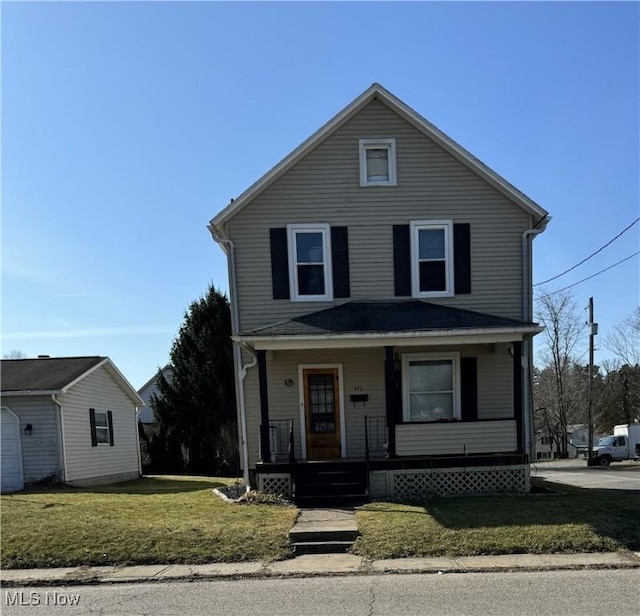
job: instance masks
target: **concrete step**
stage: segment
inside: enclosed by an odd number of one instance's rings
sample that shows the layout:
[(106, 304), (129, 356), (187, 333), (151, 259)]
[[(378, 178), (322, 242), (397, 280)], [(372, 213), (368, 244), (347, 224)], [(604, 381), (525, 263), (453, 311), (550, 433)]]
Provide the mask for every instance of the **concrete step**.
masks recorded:
[(312, 541), (310, 542), (297, 542), (292, 544), (293, 550), (296, 555), (309, 554), (318, 554), (347, 553), (353, 544), (353, 541)]
[(289, 533), (289, 538), (292, 543), (323, 542), (343, 541), (352, 542), (359, 536), (358, 530), (354, 528), (344, 528), (346, 529), (332, 528), (323, 529), (320, 527), (307, 530), (302, 529), (298, 530), (294, 528)]
[(367, 492), (367, 488), (366, 483), (348, 481), (344, 482), (322, 483), (304, 483), (296, 482), (294, 485), (294, 492), (296, 497), (326, 497), (350, 495), (355, 495), (366, 496)]

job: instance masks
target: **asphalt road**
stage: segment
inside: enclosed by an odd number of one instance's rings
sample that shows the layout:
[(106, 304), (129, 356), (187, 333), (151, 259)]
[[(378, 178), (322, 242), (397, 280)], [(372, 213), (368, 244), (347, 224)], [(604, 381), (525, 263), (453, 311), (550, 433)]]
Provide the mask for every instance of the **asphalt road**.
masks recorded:
[(532, 464), (531, 469), (531, 476), (544, 478), (545, 480), (584, 488), (609, 489), (640, 492), (640, 462), (633, 461), (613, 463), (608, 467), (587, 467), (585, 459), (573, 459)]
[[(2, 614), (25, 616), (37, 614), (75, 616), (84, 615), (215, 616), (288, 616), (395, 616), (399, 615), (550, 616), (597, 614), (604, 612), (621, 616), (636, 616), (640, 611), (638, 593), (640, 573), (636, 570), (594, 570), (542, 572), (359, 576), (291, 579), (251, 579), (235, 581), (212, 581), (44, 588), (2, 589)], [(11, 605), (20, 599), (25, 605)]]

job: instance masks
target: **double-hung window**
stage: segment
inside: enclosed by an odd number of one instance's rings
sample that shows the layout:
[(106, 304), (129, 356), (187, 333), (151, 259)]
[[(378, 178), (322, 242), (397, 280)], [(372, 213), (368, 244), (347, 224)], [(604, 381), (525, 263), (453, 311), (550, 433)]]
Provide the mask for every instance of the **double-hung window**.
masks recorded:
[(332, 301), (333, 295), (331, 268), (330, 225), (318, 223), (313, 224), (287, 225), (288, 234), (289, 274), (292, 301)]
[(404, 421), (440, 421), (456, 419), (460, 419), (460, 397), (459, 356), (456, 352), (448, 354), (403, 354), (403, 413)]
[(359, 139), (359, 146), (360, 174), (360, 184), (362, 187), (371, 186), (396, 186), (396, 168), (395, 139)]
[(96, 440), (98, 444), (109, 444), (110, 441), (108, 417), (107, 412), (97, 411), (95, 413), (95, 426)]
[(453, 226), (452, 221), (412, 221), (411, 226), (412, 297), (445, 297), (453, 295)]

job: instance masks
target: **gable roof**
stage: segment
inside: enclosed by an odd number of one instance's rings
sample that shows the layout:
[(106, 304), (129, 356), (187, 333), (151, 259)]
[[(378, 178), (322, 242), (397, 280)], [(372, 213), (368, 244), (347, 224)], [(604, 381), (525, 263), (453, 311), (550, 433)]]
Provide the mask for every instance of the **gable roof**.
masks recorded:
[(379, 84), (374, 83), (358, 97), (343, 109), (246, 190), (237, 198), (233, 200), (210, 221), (209, 227), (214, 235), (219, 235), (219, 227), (255, 198), (299, 161), (374, 99), (379, 100), (392, 110), (434, 141), (455, 158), (484, 179), (527, 212), (537, 218), (536, 225), (549, 214), (545, 210), (427, 120)]
[(170, 364), (166, 364), (165, 366), (158, 371), (156, 371), (152, 377), (141, 387), (137, 391), (140, 396), (143, 396), (148, 388), (155, 387), (158, 376), (158, 373), (160, 370), (169, 381), (173, 373), (173, 369)]
[(6, 395), (36, 395), (64, 393), (75, 384), (103, 365), (132, 401), (137, 405), (144, 404), (136, 391), (108, 357), (94, 356), (72, 357), (0, 360), (0, 391)]

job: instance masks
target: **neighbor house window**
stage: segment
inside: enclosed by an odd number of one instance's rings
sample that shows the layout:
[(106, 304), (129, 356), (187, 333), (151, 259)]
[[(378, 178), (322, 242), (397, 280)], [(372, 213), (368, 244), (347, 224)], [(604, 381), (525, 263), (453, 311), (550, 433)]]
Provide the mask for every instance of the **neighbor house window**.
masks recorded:
[(360, 186), (392, 186), (396, 185), (396, 168), (395, 139), (382, 139), (378, 140), (370, 139), (360, 139), (359, 144), (360, 174)]
[(412, 297), (443, 297), (453, 295), (453, 225), (451, 221), (412, 221), (411, 227)]
[(330, 226), (326, 224), (308, 224), (306, 225), (288, 225), (289, 259), (291, 294), (292, 301), (329, 301), (333, 299), (333, 294), (330, 257), (331, 253), (330, 240)]
[(114, 446), (113, 423), (113, 416), (112, 411), (100, 411), (90, 408), (89, 415), (91, 434), (91, 443), (93, 447), (103, 444)]
[(404, 405), (403, 413), (405, 421), (444, 421), (460, 418), (459, 365), (459, 354), (405, 354), (402, 361)]

